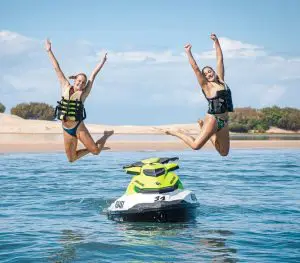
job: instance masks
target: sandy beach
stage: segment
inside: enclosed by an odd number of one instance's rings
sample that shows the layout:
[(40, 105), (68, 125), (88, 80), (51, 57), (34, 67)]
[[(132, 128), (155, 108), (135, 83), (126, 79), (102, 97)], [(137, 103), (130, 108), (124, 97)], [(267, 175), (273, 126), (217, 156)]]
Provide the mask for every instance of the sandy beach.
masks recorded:
[[(55, 121), (26, 120), (17, 116), (5, 114), (0, 114), (0, 153), (27, 152), (63, 152), (64, 150), (61, 122)], [(195, 134), (199, 133), (199, 128), (197, 124), (177, 124), (158, 126), (114, 126), (108, 125), (86, 124), (95, 140), (102, 135), (104, 130), (114, 130), (115, 134), (108, 141), (106, 146), (112, 151), (149, 151), (153, 150), (162, 151), (191, 150), (186, 145), (174, 137), (164, 135), (156, 128), (176, 128), (183, 129), (191, 134)], [(258, 148), (263, 149), (286, 148), (300, 148), (300, 140), (250, 140), (231, 140), (231, 148), (251, 149)], [(266, 134), (291, 134), (291, 132), (284, 131), (277, 128), (273, 128)], [(208, 142), (203, 149), (213, 149), (212, 143)], [(299, 132), (294, 134), (298, 136)]]

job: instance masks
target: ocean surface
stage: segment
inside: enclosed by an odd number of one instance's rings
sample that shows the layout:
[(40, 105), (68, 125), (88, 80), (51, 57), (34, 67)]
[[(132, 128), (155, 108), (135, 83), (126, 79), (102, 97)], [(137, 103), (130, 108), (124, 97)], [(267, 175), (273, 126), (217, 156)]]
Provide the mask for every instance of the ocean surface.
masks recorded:
[[(60, 153), (42, 154), (0, 154), (0, 262), (133, 262), (256, 262), (300, 262), (300, 150), (237, 150), (233, 149), (228, 157), (222, 158), (216, 152), (206, 150), (195, 152), (190, 151), (178, 152), (104, 152), (97, 156), (88, 156), (73, 164), (68, 163), (64, 154)], [(108, 220), (105, 212), (110, 203), (124, 192), (131, 178), (122, 171), (122, 166), (148, 157), (171, 157), (180, 156), (180, 168), (178, 172), (186, 188), (194, 191), (200, 203), (196, 220), (184, 223), (119, 223)]]

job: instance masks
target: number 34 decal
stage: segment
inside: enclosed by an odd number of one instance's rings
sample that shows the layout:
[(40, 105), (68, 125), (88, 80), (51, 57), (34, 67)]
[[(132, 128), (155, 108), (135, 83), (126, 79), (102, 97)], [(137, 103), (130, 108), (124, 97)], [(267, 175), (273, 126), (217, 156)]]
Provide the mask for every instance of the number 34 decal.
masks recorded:
[(165, 201), (165, 196), (155, 196), (154, 201)]

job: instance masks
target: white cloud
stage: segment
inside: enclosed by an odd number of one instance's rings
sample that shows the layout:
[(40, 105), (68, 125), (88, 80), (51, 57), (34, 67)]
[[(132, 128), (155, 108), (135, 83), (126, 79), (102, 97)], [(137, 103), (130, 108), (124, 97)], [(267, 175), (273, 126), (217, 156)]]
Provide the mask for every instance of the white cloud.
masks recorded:
[[(117, 63), (124, 63), (128, 62), (135, 63), (139, 63), (143, 62), (150, 63), (186, 63), (187, 61), (185, 52), (175, 53), (170, 50), (162, 51), (158, 52), (150, 51), (119, 51), (119, 52), (111, 50), (102, 50), (97, 53), (97, 57), (102, 57), (107, 51), (110, 61)], [(262, 56), (266, 56), (266, 53), (262, 47), (223, 37), (219, 39), (225, 58), (245, 58)], [(215, 59), (216, 55), (215, 49), (200, 53), (193, 51), (194, 57), (197, 59)]]
[(6, 31), (0, 31), (0, 57), (5, 56), (18, 55), (25, 52), (32, 51), (40, 44), (37, 40), (30, 38), (27, 37), (14, 32)]
[(289, 58), (289, 62), (296, 62), (296, 63), (300, 62), (300, 58), (298, 57), (290, 59)]
[(105, 52), (108, 52), (108, 56), (110, 61), (119, 63), (126, 62), (136, 63), (137, 62), (161, 63), (182, 62), (186, 62), (186, 58), (185, 58), (183, 53), (181, 54), (173, 54), (173, 52), (169, 50), (161, 52), (141, 51), (128, 51), (120, 52), (101, 50), (102, 51), (98, 52), (98, 56), (103, 56)]
[[(265, 56), (267, 55), (265, 51), (262, 47), (255, 45), (241, 42), (241, 41), (234, 40), (227, 38), (223, 37), (219, 37), (219, 41), (221, 45), (224, 57), (225, 58), (245, 58), (258, 57)], [(215, 49), (212, 50), (208, 51), (207, 51), (200, 54), (198, 56), (203, 59), (214, 59), (216, 55), (216, 53)], [(214, 48), (214, 44), (213, 47)]]
[(292, 80), (296, 81), (299, 81), (300, 79), (300, 75), (297, 75), (293, 76), (288, 76), (280, 78), (281, 81), (294, 81)]
[(226, 51), (231, 50), (251, 50), (262, 49), (262, 47), (256, 45), (240, 42), (242, 41), (233, 40), (225, 37), (221, 37), (220, 36), (219, 41), (222, 47), (222, 50)]
[(199, 104), (204, 105), (206, 105), (206, 101), (205, 99), (199, 91), (191, 90), (173, 89), (175, 90), (169, 91), (166, 93), (155, 93), (151, 95), (150, 95), (149, 99), (157, 104), (166, 106), (167, 105), (171, 105), (184, 106), (186, 107), (195, 105)]
[(263, 90), (262, 94), (261, 92), (260, 103), (262, 107), (274, 105), (278, 103), (279, 99), (283, 96), (286, 91), (286, 88), (281, 86), (275, 85), (272, 86), (267, 88)]
[[(38, 68), (34, 69), (29, 69), (17, 72), (13, 74), (8, 74), (2, 77), (3, 80), (7, 83), (13, 87), (15, 87), (20, 92), (32, 91), (44, 93), (45, 94), (50, 89), (54, 89), (52, 88), (53, 86), (53, 81), (48, 82), (50, 81), (49, 80), (53, 79), (53, 72), (49, 71), (49, 69), (41, 68)], [(55, 84), (57, 85), (58, 81), (55, 82), (57, 83), (54, 83)]]

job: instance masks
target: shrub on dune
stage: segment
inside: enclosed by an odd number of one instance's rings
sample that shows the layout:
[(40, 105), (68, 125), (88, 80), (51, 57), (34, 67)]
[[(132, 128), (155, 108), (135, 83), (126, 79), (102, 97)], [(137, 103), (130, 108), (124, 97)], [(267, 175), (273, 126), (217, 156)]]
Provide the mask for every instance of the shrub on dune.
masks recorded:
[(4, 113), (6, 108), (1, 102), (0, 105), (0, 113)]
[(25, 119), (44, 120), (53, 120), (55, 119), (54, 114), (55, 110), (53, 106), (43, 103), (32, 102), (30, 103), (22, 103), (17, 105), (11, 109), (11, 114), (12, 114), (16, 115)]

